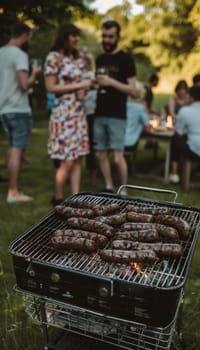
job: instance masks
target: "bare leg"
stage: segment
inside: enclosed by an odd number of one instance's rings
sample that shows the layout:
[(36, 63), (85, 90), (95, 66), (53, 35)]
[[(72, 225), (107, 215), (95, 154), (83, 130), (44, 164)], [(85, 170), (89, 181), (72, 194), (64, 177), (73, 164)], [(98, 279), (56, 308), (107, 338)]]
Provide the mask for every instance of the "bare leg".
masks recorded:
[(64, 196), (64, 189), (65, 185), (70, 173), (71, 168), (73, 165), (74, 160), (63, 160), (58, 168), (55, 173), (55, 198), (58, 199), (62, 199)]
[(172, 174), (178, 174), (178, 162), (176, 161), (172, 161), (171, 164), (171, 170)]
[(117, 166), (119, 170), (119, 173), (121, 181), (121, 185), (126, 185), (127, 183), (127, 164), (124, 156), (124, 152), (122, 151), (114, 151), (113, 154), (114, 158), (114, 162)]
[(8, 151), (8, 163), (7, 161), (8, 173), (9, 180), (8, 189), (8, 197), (16, 197), (19, 193), (19, 179), (21, 167), (21, 164), (23, 156), (24, 151), (21, 149), (13, 147), (10, 147)]
[(75, 160), (72, 167), (70, 175), (70, 180), (71, 194), (75, 194), (79, 192), (80, 188), (80, 184), (81, 170), (81, 159), (79, 158)]
[(112, 178), (110, 165), (109, 160), (107, 155), (107, 151), (97, 151), (96, 154), (96, 156), (98, 160), (100, 169), (104, 178), (105, 184), (107, 188), (113, 188), (113, 182)]

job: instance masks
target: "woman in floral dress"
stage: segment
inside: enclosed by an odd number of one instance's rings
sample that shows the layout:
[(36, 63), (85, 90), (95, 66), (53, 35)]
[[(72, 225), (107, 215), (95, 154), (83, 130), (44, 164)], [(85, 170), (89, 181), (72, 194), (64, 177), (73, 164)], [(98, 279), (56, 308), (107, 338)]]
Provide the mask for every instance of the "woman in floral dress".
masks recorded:
[(84, 94), (84, 90), (91, 86), (91, 80), (81, 80), (82, 60), (78, 57), (78, 52), (76, 47), (79, 39), (79, 29), (72, 24), (68, 23), (59, 28), (55, 42), (52, 48), (46, 58), (45, 63), (45, 84), (47, 92), (56, 94), (50, 117), (49, 126), (48, 154), (51, 159), (59, 161), (59, 166), (55, 172), (55, 193), (52, 202), (53, 206), (59, 203), (64, 199), (64, 187), (68, 179), (70, 181), (71, 189), (71, 194), (79, 192), (81, 169), (81, 157), (89, 153), (88, 134), (87, 125), (83, 102)]

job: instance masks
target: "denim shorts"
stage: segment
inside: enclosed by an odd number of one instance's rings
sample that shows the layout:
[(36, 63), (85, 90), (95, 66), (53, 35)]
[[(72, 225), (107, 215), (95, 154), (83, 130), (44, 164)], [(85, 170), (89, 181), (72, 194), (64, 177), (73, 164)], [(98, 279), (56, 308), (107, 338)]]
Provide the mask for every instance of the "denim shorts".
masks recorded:
[(123, 150), (124, 148), (125, 135), (126, 125), (126, 121), (125, 119), (121, 119), (110, 117), (95, 117), (94, 124), (94, 149), (98, 151), (98, 150), (101, 151), (109, 149), (118, 151), (119, 150)]
[(0, 116), (0, 121), (1, 119), (2, 126), (8, 138), (9, 144), (12, 148), (13, 147), (21, 149), (25, 149), (27, 147), (30, 135), (32, 128), (32, 117), (30, 113), (7, 113)]

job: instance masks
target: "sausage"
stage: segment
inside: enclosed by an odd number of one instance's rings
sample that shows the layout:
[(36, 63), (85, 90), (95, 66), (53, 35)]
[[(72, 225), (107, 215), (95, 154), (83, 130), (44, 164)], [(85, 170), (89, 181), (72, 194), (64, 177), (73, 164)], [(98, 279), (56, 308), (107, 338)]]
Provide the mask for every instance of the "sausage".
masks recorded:
[(111, 204), (95, 206), (93, 209), (94, 215), (97, 216), (102, 216), (107, 215), (118, 212), (119, 210), (120, 212), (120, 206), (118, 204), (112, 203)]
[(64, 250), (67, 249), (71, 249), (80, 251), (85, 252), (92, 252), (96, 251), (97, 247), (97, 242), (91, 239), (80, 238), (67, 236), (68, 235), (63, 236), (57, 235), (59, 236), (54, 236), (51, 241), (52, 244), (55, 248)]
[(159, 260), (159, 259), (154, 251), (150, 250), (140, 250), (142, 251), (134, 250), (130, 251), (124, 250), (120, 250), (106, 249), (100, 251), (100, 255), (103, 259), (107, 261), (123, 263), (138, 262), (147, 262), (145, 263), (155, 262)]
[(65, 207), (62, 212), (62, 215), (65, 217), (82, 217), (89, 218), (94, 216), (93, 211), (91, 208), (79, 208)]
[(114, 228), (111, 226), (93, 219), (90, 219), (78, 217), (72, 217), (68, 219), (66, 223), (71, 227), (75, 228), (79, 228), (83, 230), (91, 231), (96, 232), (103, 235), (107, 237), (112, 237), (114, 233)]
[(69, 200), (71, 199), (67, 200), (65, 203), (67, 207), (68, 206), (75, 208), (93, 208), (97, 205), (96, 204), (83, 200), (84, 201), (76, 200), (71, 200), (73, 199)]
[(54, 207), (54, 211), (59, 215), (63, 215), (63, 211), (65, 207), (66, 206), (61, 205), (57, 205)]
[(174, 240), (178, 239), (179, 237), (178, 231), (175, 228), (164, 225), (159, 224), (155, 223), (151, 223), (135, 222), (129, 222), (121, 225), (120, 230), (126, 231), (139, 230), (144, 230), (148, 229), (149, 230), (156, 229), (158, 232), (160, 236)]
[(116, 231), (118, 232), (114, 235), (114, 239), (138, 241), (151, 242), (153, 242), (159, 239), (158, 231), (156, 229), (152, 229), (148, 230), (149, 229), (143, 229), (145, 230), (131, 231)]
[(99, 221), (115, 227), (116, 226), (118, 226), (125, 222), (126, 222), (126, 213), (121, 213), (123, 214), (116, 214), (108, 216), (101, 216), (94, 218)]
[(155, 251), (158, 255), (165, 256), (181, 256), (183, 253), (183, 249), (181, 244), (161, 243), (146, 243), (136, 242), (125, 240), (114, 240), (111, 245), (112, 250), (113, 249), (122, 250), (151, 250)]
[(143, 222), (147, 223), (149, 222), (153, 222), (153, 215), (140, 213), (134, 212), (128, 212), (127, 215), (127, 221), (136, 222)]
[(108, 240), (106, 236), (93, 232), (84, 231), (82, 230), (70, 229), (67, 229), (63, 230), (56, 230), (54, 234), (54, 237), (72, 237), (90, 239), (96, 241), (97, 245), (102, 248), (107, 244)]
[(160, 215), (166, 214), (168, 214), (167, 215), (172, 213), (172, 208), (164, 207), (158, 207), (160, 208), (154, 207), (142, 207), (132, 204), (128, 204), (125, 208), (125, 209), (128, 213), (129, 211), (133, 212), (149, 214), (155, 215), (162, 214)]
[(179, 232), (180, 236), (184, 237), (188, 237), (191, 233), (191, 228), (189, 223), (183, 219), (175, 216), (165, 215), (159, 215), (154, 217), (154, 222), (162, 224), (173, 227)]

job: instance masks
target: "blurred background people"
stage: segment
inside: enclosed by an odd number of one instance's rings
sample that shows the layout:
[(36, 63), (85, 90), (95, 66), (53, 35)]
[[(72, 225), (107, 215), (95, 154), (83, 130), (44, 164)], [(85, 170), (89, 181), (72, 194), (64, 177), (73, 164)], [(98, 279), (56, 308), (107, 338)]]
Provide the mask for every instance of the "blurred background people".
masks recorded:
[(32, 200), (33, 198), (21, 192), (19, 183), (21, 167), (24, 159), (24, 152), (28, 144), (32, 126), (32, 114), (31, 107), (29, 103), (28, 91), (34, 83), (38, 74), (41, 73), (41, 67), (34, 68), (29, 76), (29, 60), (26, 52), (28, 49), (32, 36), (32, 30), (24, 22), (16, 22), (11, 29), (11, 37), (8, 43), (0, 49), (0, 117), (3, 128), (7, 136), (9, 144), (7, 165), (8, 169), (8, 177), (9, 179), (7, 197), (7, 203), (23, 202)]
[(64, 187), (68, 179), (70, 183), (70, 190), (71, 194), (79, 192), (80, 188), (81, 164), (81, 157), (89, 153), (88, 135), (88, 131), (83, 102), (84, 95), (84, 91), (91, 86), (91, 79), (82, 79), (82, 69), (79, 58), (77, 46), (80, 36), (79, 28), (69, 22), (60, 26), (58, 30), (54, 44), (46, 58), (45, 63), (45, 84), (47, 92), (55, 94), (54, 104), (52, 108), (49, 123), (48, 155), (52, 159), (60, 160), (59, 166), (55, 172), (55, 188), (54, 195), (52, 199), (52, 204), (56, 205), (63, 201), (64, 197)]
[(182, 107), (179, 111), (176, 118), (176, 122), (175, 129), (176, 133), (172, 140), (171, 145), (171, 167), (170, 182), (175, 184), (180, 182), (180, 175), (179, 177), (180, 170), (178, 167), (180, 162), (182, 158), (196, 159), (200, 159), (200, 86), (194, 86), (189, 89), (190, 105)]
[(135, 91), (136, 70), (132, 56), (118, 48), (120, 36), (120, 27), (117, 22), (112, 20), (104, 23), (102, 27), (102, 43), (104, 52), (96, 58), (96, 78), (99, 85), (97, 96), (96, 116), (94, 122), (94, 138), (96, 154), (98, 161), (105, 183), (105, 187), (104, 192), (114, 192), (114, 186), (111, 171), (110, 160), (108, 155), (111, 150), (114, 162), (119, 172), (121, 185), (127, 184), (127, 165), (124, 156), (124, 142), (126, 126), (126, 103), (128, 95), (133, 95)]
[[(145, 90), (144, 99), (144, 104), (146, 111), (149, 115), (151, 114), (155, 114), (159, 116), (160, 112), (153, 106), (153, 102), (154, 98), (153, 88), (157, 86), (159, 82), (159, 78), (157, 74), (155, 73), (154, 73), (149, 76), (148, 81), (144, 86)], [(156, 158), (159, 145), (157, 141), (152, 140), (148, 140), (147, 142), (146, 140), (145, 147), (147, 149), (153, 149), (154, 153), (154, 157)]]
[(133, 172), (136, 152), (142, 131), (149, 129), (149, 116), (146, 112), (143, 102), (144, 100), (145, 90), (142, 83), (136, 81), (136, 88), (135, 97), (132, 98), (130, 97), (127, 102), (127, 118), (125, 138), (125, 145), (124, 152), (128, 167), (128, 174), (132, 176)]
[[(89, 173), (90, 181), (91, 185), (95, 186), (96, 181), (98, 166), (94, 148), (94, 139), (93, 130), (95, 114), (96, 104), (97, 92), (97, 88), (92, 87), (86, 90), (84, 98), (84, 103), (86, 116), (88, 125), (89, 139), (89, 146), (90, 150), (88, 155), (86, 155), (86, 167)], [(82, 79), (90, 79), (95, 80), (95, 71), (94, 73), (95, 66), (94, 57), (85, 46), (79, 49), (79, 56), (83, 59), (84, 63), (82, 71)]]
[(189, 100), (188, 89), (188, 85), (186, 81), (184, 80), (179, 80), (176, 85), (175, 88), (175, 93), (174, 95), (170, 97), (168, 104), (168, 114), (172, 116), (174, 122), (175, 124), (175, 120), (177, 113), (178, 113), (180, 108), (188, 104)]
[(193, 77), (192, 82), (193, 80), (193, 85), (196, 86), (200, 86), (200, 74), (195, 74)]
[(159, 78), (157, 74), (155, 73), (150, 75), (147, 82), (144, 87), (145, 89), (144, 99), (144, 103), (146, 108), (147, 113), (154, 113), (159, 115), (159, 111), (158, 110), (154, 108), (153, 103), (154, 96), (153, 92), (153, 88), (157, 86), (159, 82)]

